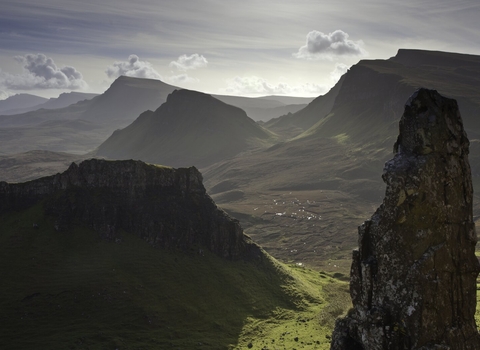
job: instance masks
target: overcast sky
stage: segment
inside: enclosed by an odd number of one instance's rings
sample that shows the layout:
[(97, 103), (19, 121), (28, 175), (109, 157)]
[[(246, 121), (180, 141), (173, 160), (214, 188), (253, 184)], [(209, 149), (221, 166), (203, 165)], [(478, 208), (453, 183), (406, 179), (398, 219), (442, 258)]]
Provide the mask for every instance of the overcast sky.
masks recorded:
[(0, 99), (22, 92), (51, 97), (67, 91), (102, 92), (120, 75), (125, 75), (158, 79), (173, 85), (205, 92), (254, 96), (274, 94), (304, 96), (317, 96), (326, 92), (350, 66), (362, 59), (386, 59), (395, 55), (399, 48), (409, 48), (480, 54), (480, 0), (403, 0), (364, 1), (352, 0), (274, 0), (135, 0), (0, 0)]

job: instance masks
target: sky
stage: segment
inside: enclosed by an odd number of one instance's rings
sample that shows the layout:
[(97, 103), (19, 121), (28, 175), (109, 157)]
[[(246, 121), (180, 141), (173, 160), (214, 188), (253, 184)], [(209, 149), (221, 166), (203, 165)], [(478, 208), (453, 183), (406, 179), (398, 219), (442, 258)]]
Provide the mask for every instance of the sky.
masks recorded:
[(389, 59), (401, 48), (436, 50), (480, 55), (480, 0), (403, 0), (362, 0), (293, 0), (241, 0), (0, 0), (0, 99), (19, 93), (27, 93), (54, 98), (63, 92), (73, 91), (103, 93), (119, 75), (157, 79), (176, 86), (208, 93), (249, 96), (281, 95), (300, 96), (318, 96), (327, 92), (348, 68), (363, 59)]

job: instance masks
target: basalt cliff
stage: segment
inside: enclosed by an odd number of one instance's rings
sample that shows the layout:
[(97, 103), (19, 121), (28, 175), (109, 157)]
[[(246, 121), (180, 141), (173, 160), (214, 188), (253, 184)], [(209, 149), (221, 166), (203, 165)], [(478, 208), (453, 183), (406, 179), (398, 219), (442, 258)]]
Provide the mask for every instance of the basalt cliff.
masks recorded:
[(97, 231), (103, 238), (119, 242), (123, 231), (137, 235), (156, 247), (170, 248), (200, 252), (207, 249), (221, 257), (229, 259), (256, 259), (262, 255), (259, 247), (245, 235), (238, 222), (216, 207), (215, 203), (206, 193), (200, 172), (194, 167), (176, 169), (152, 165), (137, 161), (110, 161), (93, 159), (84, 161), (78, 165), (74, 163), (63, 173), (23, 183), (13, 184), (0, 181), (0, 215), (10, 211), (19, 211), (40, 203), (45, 214), (52, 218), (52, 223), (57, 231), (67, 231), (75, 224), (84, 225)]
[(470, 167), (468, 159), (469, 144), (456, 101), (443, 97), (433, 90), (420, 89), (409, 98), (400, 122), (400, 133), (394, 147), (395, 157), (385, 164), (383, 179), (387, 186), (384, 200), (373, 216), (359, 227), (359, 249), (354, 251), (351, 271), (350, 294), (354, 305), (345, 318), (338, 320), (332, 338), (331, 350), (348, 350), (363, 349), (367, 350), (446, 349), (480, 349), (480, 339), (474, 319), (476, 300), (476, 279), (479, 272), (479, 264), (475, 254), (476, 235), (472, 212), (472, 184)]

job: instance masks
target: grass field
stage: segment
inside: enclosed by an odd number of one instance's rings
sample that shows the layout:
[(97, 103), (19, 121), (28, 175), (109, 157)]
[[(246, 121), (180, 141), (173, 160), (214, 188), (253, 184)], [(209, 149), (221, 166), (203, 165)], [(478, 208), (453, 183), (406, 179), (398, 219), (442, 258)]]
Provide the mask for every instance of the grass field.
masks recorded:
[[(70, 232), (56, 232), (51, 221), (44, 217), (40, 205), (25, 211), (0, 218), (0, 273), (2, 284), (0, 295), (0, 348), (7, 349), (272, 349), (329, 349), (329, 337), (336, 317), (345, 312), (350, 305), (347, 283), (336, 280), (330, 275), (297, 265), (284, 266), (266, 254), (262, 262), (226, 261), (208, 253), (168, 251), (153, 248), (135, 236), (123, 232), (121, 242), (114, 243), (101, 240), (89, 229), (78, 227)], [(38, 224), (39, 229), (32, 229), (33, 223)]]

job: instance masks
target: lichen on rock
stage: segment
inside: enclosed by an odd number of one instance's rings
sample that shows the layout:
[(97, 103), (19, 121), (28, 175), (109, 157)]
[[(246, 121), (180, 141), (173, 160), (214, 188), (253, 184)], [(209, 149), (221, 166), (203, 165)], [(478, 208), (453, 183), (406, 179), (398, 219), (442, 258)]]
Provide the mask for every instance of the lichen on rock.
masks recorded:
[(84, 225), (98, 232), (104, 238), (119, 242), (122, 230), (139, 236), (153, 246), (185, 250), (206, 249), (224, 258), (231, 259), (247, 259), (262, 257), (261, 249), (245, 235), (239, 223), (217, 207), (204, 188), (201, 174), (195, 167), (174, 169), (131, 160), (121, 161), (109, 161), (98, 159), (85, 160), (78, 165), (74, 163), (63, 173), (23, 183), (11, 184), (0, 182), (0, 215), (13, 210), (22, 210), (38, 203), (42, 203), (45, 214), (53, 218), (55, 230), (67, 231), (73, 226), (79, 224)]
[(350, 289), (353, 306), (346, 317), (338, 320), (332, 338), (331, 350), (363, 349), (367, 350), (442, 349), (480, 349), (480, 339), (474, 319), (476, 307), (476, 279), (480, 269), (475, 253), (476, 235), (472, 212), (472, 200), (473, 192), (468, 153), (469, 142), (465, 133), (456, 101), (443, 97), (434, 90), (420, 89), (413, 94), (407, 102), (399, 127), (400, 131), (394, 150), (394, 158), (386, 163), (382, 177), (386, 185), (385, 199), (373, 216), (359, 227), (359, 248), (353, 252)]

